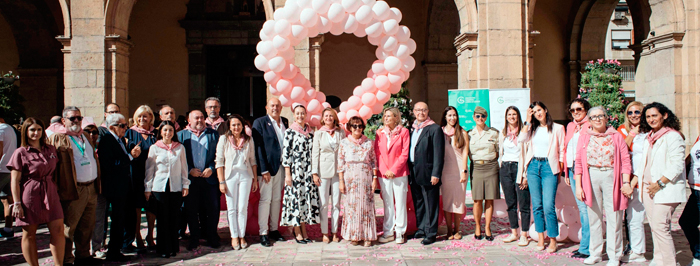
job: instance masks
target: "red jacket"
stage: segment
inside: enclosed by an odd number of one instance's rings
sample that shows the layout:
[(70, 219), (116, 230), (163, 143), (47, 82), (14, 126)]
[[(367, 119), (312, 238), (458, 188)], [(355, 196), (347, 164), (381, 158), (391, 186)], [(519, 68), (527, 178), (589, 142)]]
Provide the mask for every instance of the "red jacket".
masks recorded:
[(393, 137), (390, 143), (390, 146), (387, 150), (387, 137), (383, 130), (378, 130), (375, 138), (374, 147), (377, 158), (379, 172), (378, 176), (384, 178), (384, 174), (386, 171), (390, 171), (394, 173), (395, 177), (399, 177), (408, 176), (409, 174), (407, 163), (408, 161), (410, 145), (410, 139), (409, 130), (405, 128), (402, 128), (399, 134)]

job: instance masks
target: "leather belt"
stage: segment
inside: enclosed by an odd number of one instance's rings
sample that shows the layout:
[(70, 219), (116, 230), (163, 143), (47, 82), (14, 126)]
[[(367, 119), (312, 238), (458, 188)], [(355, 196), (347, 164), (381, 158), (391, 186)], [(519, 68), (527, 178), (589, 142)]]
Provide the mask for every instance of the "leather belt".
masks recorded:
[(495, 160), (473, 160), (474, 164), (478, 164), (483, 165), (489, 163), (497, 161)]
[(545, 161), (549, 159), (546, 157), (533, 157), (534, 160), (541, 161)]
[(77, 185), (80, 186), (87, 186), (91, 185), (96, 181), (94, 180), (87, 182), (77, 182)]
[(589, 166), (589, 168), (595, 168), (601, 171), (606, 171), (615, 169), (613, 167), (609, 167), (593, 166)]

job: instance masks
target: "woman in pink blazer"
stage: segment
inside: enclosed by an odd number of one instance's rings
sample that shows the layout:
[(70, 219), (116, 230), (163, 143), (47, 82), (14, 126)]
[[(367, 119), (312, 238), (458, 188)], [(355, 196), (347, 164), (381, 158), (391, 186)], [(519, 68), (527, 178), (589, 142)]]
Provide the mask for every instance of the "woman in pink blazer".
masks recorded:
[(379, 168), (379, 178), (385, 213), (385, 217), (383, 227), (384, 235), (377, 240), (381, 243), (386, 243), (394, 240), (399, 244), (405, 243), (404, 235), (407, 228), (407, 211), (408, 173), (407, 162), (409, 154), (410, 142), (409, 130), (405, 128), (401, 125), (401, 114), (398, 108), (391, 107), (384, 110), (383, 115), (384, 126), (377, 131), (374, 146), (375, 151)]

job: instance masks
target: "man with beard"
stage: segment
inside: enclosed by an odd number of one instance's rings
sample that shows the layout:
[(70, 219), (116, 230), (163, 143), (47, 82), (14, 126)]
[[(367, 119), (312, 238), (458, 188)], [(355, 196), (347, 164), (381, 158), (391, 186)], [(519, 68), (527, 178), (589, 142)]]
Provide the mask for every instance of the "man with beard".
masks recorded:
[[(185, 148), (188, 165), (190, 182), (189, 194), (184, 200), (186, 215), (191, 235), (187, 249), (192, 250), (198, 247), (200, 236), (205, 235), (209, 247), (216, 248), (220, 247), (220, 239), (217, 233), (217, 228), (219, 219), (220, 201), (219, 183), (215, 168), (216, 147), (219, 137), (218, 132), (211, 128), (206, 127), (204, 114), (198, 110), (194, 110), (189, 113), (188, 125), (185, 129), (177, 133), (179, 139)], [(203, 215), (204, 219), (200, 219), (200, 211)]]
[[(74, 106), (67, 106), (62, 113), (62, 120), (66, 133), (55, 133), (48, 139), (48, 143), (56, 147), (58, 155), (58, 161), (55, 172), (55, 179), (64, 215), (65, 235), (66, 239), (64, 265), (72, 264), (85, 265), (96, 264), (101, 261), (90, 256), (90, 243), (95, 224), (97, 197), (100, 193), (101, 185), (99, 163), (95, 151), (95, 144), (87, 134), (82, 131), (81, 125), (83, 118), (79, 109)], [(71, 252), (74, 244), (76, 248), (75, 255)]]
[(120, 106), (115, 103), (109, 103), (105, 108), (104, 117), (105, 121), (98, 127), (99, 135), (99, 137), (97, 142), (99, 145), (100, 139), (106, 135), (110, 135), (108, 127), (105, 122), (108, 115), (113, 114), (121, 114), (120, 110)]
[(210, 97), (205, 100), (205, 109), (207, 113), (206, 126), (213, 129), (219, 133), (219, 135), (224, 135), (229, 129), (229, 123), (224, 118), (219, 115), (221, 110), (221, 105), (220, 100), (216, 97)]

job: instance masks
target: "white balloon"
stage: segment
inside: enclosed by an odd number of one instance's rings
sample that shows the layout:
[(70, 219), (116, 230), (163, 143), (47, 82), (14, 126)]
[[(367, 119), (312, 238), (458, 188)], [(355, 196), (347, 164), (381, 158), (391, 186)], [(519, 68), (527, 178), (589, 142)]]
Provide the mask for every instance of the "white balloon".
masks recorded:
[(291, 23), (295, 23), (299, 21), (300, 14), (302, 9), (295, 3), (291, 3), (291, 6), (290, 4), (290, 0), (288, 0), (286, 4), (285, 5), (285, 16), (287, 20)]
[(299, 70), (294, 64), (288, 64), (288, 65), (284, 67), (284, 68), (281, 72), (282, 78), (289, 80), (291, 80), (298, 74)]
[(317, 26), (319, 30), (320, 35), (321, 34), (329, 32), (332, 26), (332, 22), (327, 18), (323, 16), (320, 16), (319, 18), (319, 22)]
[(390, 8), (390, 10), (392, 14), (388, 17), (391, 19), (393, 19), (399, 22), (402, 20), (402, 14), (400, 10), (397, 8), (394, 7)]
[(384, 36), (381, 41), (380, 43), (382, 48), (386, 51), (391, 51), (395, 49), (393, 48), (396, 48), (398, 44), (398, 40), (393, 36)]
[(331, 27), (330, 32), (333, 35), (338, 36), (344, 33), (344, 23), (340, 22), (341, 23), (333, 23)]
[(408, 41), (408, 40), (410, 37), (411, 33), (408, 27), (404, 26), (400, 26), (400, 27), (396, 35), (399, 41), (403, 43)]
[(274, 48), (278, 50), (278, 52), (281, 51), (288, 49), (290, 46), (290, 41), (287, 39), (280, 36), (275, 36), (272, 42), (274, 47)]
[(376, 60), (372, 65), (372, 72), (376, 74), (377, 75), (383, 75), (387, 73), (387, 71), (385, 68), (384, 63), (380, 60)]
[(264, 56), (260, 55), (257, 55), (254, 61), (256, 68), (262, 71), (266, 71), (270, 70), (269, 68), (268, 61)]
[(276, 33), (274, 31), (275, 25), (275, 21), (271, 20), (268, 20), (263, 24), (262, 31), (260, 31), (265, 33), (265, 35), (270, 36)]
[(404, 59), (409, 56), (410, 56), (410, 49), (407, 44), (402, 43), (397, 46), (397, 48), (393, 51), (395, 51), (394, 55), (402, 59)]
[(274, 10), (273, 17), (275, 21), (286, 20), (286, 15), (284, 7)]
[(260, 31), (259, 35), (261, 40), (264, 41), (269, 41), (272, 39), (262, 31)]
[(297, 2), (296, 2), (299, 7), (303, 9), (306, 8), (310, 8), (312, 7), (311, 2), (313, 1), (309, 0), (297, 0)]
[(383, 22), (383, 26), (384, 30), (387, 35), (395, 35), (399, 30), (399, 26), (398, 21), (391, 19), (390, 19)]
[(291, 34), (294, 38), (299, 39), (304, 38), (308, 36), (308, 29), (305, 27), (301, 25), (292, 25)]
[(356, 37), (361, 38), (362, 38), (368, 35), (365, 33), (365, 29), (366, 25), (358, 23), (358, 27), (353, 33)]
[(335, 3), (330, 6), (328, 13), (328, 17), (332, 22), (337, 23), (342, 21), (347, 15), (342, 5), (338, 3)]
[(342, 0), (342, 5), (346, 12), (351, 13), (356, 12), (362, 4), (362, 2), (358, 0)]
[(415, 67), (416, 63), (415, 59), (412, 57), (407, 57), (403, 62), (403, 67), (402, 69), (408, 72), (412, 71)]
[(386, 20), (389, 17), (390, 13), (390, 8), (388, 4), (384, 1), (379, 1), (374, 4), (372, 8), (375, 18), (382, 21)]
[(392, 73), (396, 72), (400, 70), (402, 66), (402, 62), (399, 58), (392, 56), (388, 56), (384, 61), (384, 66), (387, 71)]
[(257, 52), (267, 58), (271, 58), (275, 56), (277, 54), (277, 50), (274, 47), (271, 41), (260, 41), (256, 47)]
[(275, 33), (277, 33), (279, 35), (284, 37), (289, 35), (291, 32), (291, 25), (288, 21), (283, 19), (284, 20), (280, 20), (275, 23)]
[(376, 57), (380, 60), (383, 60), (387, 58), (390, 55), (386, 53), (382, 47), (377, 47), (376, 51), (375, 52)]
[(367, 36), (368, 40), (372, 45), (379, 46), (379, 45), (381, 41), (381, 36), (374, 37), (372, 36)]
[(356, 11), (355, 16), (359, 24), (367, 24), (372, 20), (373, 16), (372, 10), (370, 6), (364, 5), (363, 5)]
[(313, 8), (318, 14), (323, 15), (327, 13), (329, 8), (331, 4), (331, 1), (325, 0), (312, 0), (312, 6)]
[(286, 64), (286, 60), (279, 56), (277, 57), (275, 57), (269, 60), (268, 63), (270, 70), (277, 73), (282, 71), (284, 68)]
[(371, 7), (378, 1), (374, 0), (362, 0), (363, 4), (367, 5)]
[(408, 44), (410, 54), (413, 54), (416, 50), (417, 46), (416, 42), (412, 39), (409, 39), (407, 42), (407, 46)]
[(374, 37), (378, 37), (382, 35), (383, 33), (383, 23), (381, 22), (376, 22), (373, 24), (371, 24), (366, 27), (365, 32), (366, 32), (368, 36)]
[(318, 16), (314, 10), (310, 8), (305, 8), (307, 9), (302, 10), (300, 14), (300, 23), (308, 28), (313, 27), (317, 24), (318, 20)]
[(354, 15), (350, 14), (345, 21), (344, 26), (344, 32), (347, 33), (352, 33), (356, 31), (359, 25)]

